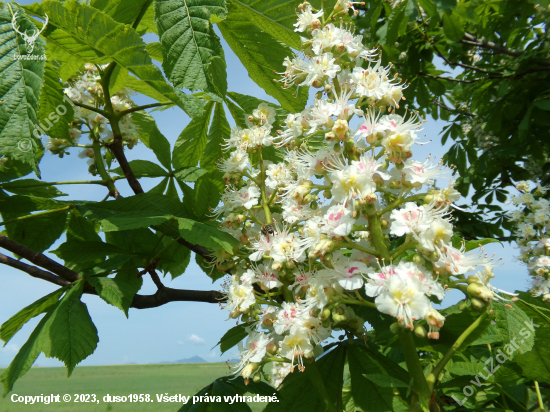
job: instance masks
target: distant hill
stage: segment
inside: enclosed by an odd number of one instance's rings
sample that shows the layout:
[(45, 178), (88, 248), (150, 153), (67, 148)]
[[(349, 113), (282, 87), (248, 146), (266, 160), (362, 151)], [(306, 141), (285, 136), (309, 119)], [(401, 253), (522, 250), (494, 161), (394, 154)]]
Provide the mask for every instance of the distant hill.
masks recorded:
[(198, 356), (193, 356), (193, 357), (186, 359), (182, 359), (174, 361), (159, 362), (162, 363), (206, 363), (207, 361), (202, 358)]

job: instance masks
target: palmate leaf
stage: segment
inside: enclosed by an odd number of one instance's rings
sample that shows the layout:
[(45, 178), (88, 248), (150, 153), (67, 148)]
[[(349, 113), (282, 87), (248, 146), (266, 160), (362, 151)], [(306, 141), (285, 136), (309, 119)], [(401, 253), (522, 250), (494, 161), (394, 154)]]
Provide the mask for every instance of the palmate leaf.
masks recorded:
[(248, 332), (246, 332), (244, 323), (239, 325), (235, 326), (227, 331), (213, 349), (220, 344), (220, 350), (222, 354), (235, 346), (245, 338), (248, 336)]
[[(144, 177), (165, 177), (169, 175), (167, 171), (157, 164), (147, 160), (142, 160), (139, 159), (128, 162), (131, 168), (137, 178)], [(119, 175), (124, 175), (124, 173), (120, 167), (110, 170), (110, 171)]]
[[(62, 235), (65, 230), (67, 218), (68, 210), (61, 210), (11, 223), (6, 224), (6, 230), (10, 238), (26, 246), (39, 254), (48, 248)], [(3, 214), (8, 220), (10, 215)]]
[(179, 218), (178, 223), (179, 232), (183, 238), (192, 243), (201, 245), (212, 250), (222, 249), (232, 254), (233, 252), (233, 248), (239, 245), (239, 241), (229, 234), (204, 223), (194, 221), (189, 219)]
[(142, 10), (142, 7), (150, 0), (92, 0), (90, 3), (91, 6), (103, 12), (114, 19), (115, 21), (126, 24), (132, 25)]
[(346, 354), (346, 349), (343, 345), (339, 345), (316, 361), (316, 366), (318, 371), (314, 370), (312, 365), (306, 366), (305, 372), (299, 372), (296, 370), (288, 375), (284, 380), (278, 396), (279, 403), (269, 403), (264, 412), (312, 412), (325, 411), (326, 409), (324, 402), (313, 382), (310, 376), (315, 373), (322, 379), (327, 396), (335, 406), (338, 395), (342, 384)]
[(208, 68), (213, 57), (224, 58), (223, 50), (210, 22), (210, 16), (214, 14), (223, 18), (227, 13), (224, 0), (156, 0), (154, 4), (157, 27), (163, 54), (163, 68), (169, 79), (177, 88), (186, 88), (192, 90), (206, 89), (208, 84)]
[(296, 23), (296, 11), (298, 7), (302, 2), (301, 0), (234, 0), (232, 3), (239, 12), (248, 14), (251, 22), (258, 26), (260, 29), (283, 42), (288, 46), (298, 50), (302, 47), (299, 34), (294, 31), (293, 23)]
[(15, 32), (12, 22), (13, 14), (18, 13), (17, 23), (21, 32), (37, 29), (18, 7), (14, 4), (0, 6), (0, 141), (0, 155), (19, 160), (32, 166), (38, 176), (38, 160), (42, 150), (42, 146), (38, 138), (33, 135), (35, 127), (39, 122), (38, 116), (40, 92), (43, 82), (45, 60), (14, 60), (14, 55), (31, 56), (38, 57), (44, 55), (44, 47), (40, 41), (35, 41), (32, 53), (28, 53), (24, 40)]
[(60, 191), (54, 186), (44, 182), (33, 179), (19, 179), (11, 182), (0, 184), (0, 188), (11, 193), (21, 195), (25, 195), (48, 198), (54, 198), (60, 196), (66, 196), (66, 194)]
[(52, 311), (50, 316), (44, 328), (47, 333), (40, 337), (42, 341), (40, 346), (46, 357), (54, 357), (63, 362), (67, 368), (69, 377), (75, 366), (94, 352), (99, 340), (96, 329), (91, 319), (85, 304), (80, 301), (84, 286), (84, 281), (79, 281), (69, 290)]
[(217, 170), (218, 163), (226, 156), (224, 153), (222, 146), (224, 139), (228, 139), (231, 134), (231, 129), (226, 117), (224, 108), (222, 104), (216, 102), (214, 109), (212, 121), (208, 135), (206, 146), (200, 160), (201, 167), (212, 171)]
[(63, 287), (41, 298), (18, 312), (5, 322), (4, 322), (0, 328), (0, 337), (6, 344), (21, 328), (21, 327), (31, 319), (43, 313), (48, 311), (51, 307), (57, 303), (60, 297), (68, 287)]
[(11, 391), (16, 380), (23, 376), (31, 367), (41, 352), (47, 357), (54, 357), (64, 362), (70, 375), (77, 364), (94, 352), (98, 342), (97, 330), (92, 322), (86, 307), (80, 300), (85, 282), (78, 281), (65, 295), (59, 302), (52, 306), (36, 327), (25, 344), (21, 348), (9, 366), (2, 374), (0, 378), (4, 386), (4, 397)]
[(183, 167), (197, 166), (200, 160), (207, 143), (207, 138), (208, 128), (210, 123), (211, 113), (214, 104), (210, 102), (205, 105), (204, 113), (199, 117), (193, 119), (182, 132), (176, 141), (172, 155), (172, 162), (175, 169), (179, 169)]
[[(194, 106), (189, 108), (187, 99), (183, 99), (165, 80), (159, 69), (153, 64), (149, 55), (146, 50), (146, 44), (135, 30), (128, 25), (117, 22), (107, 15), (92, 7), (74, 0), (63, 2), (49, 0), (27, 9), (38, 15), (42, 13), (48, 13), (49, 19), (48, 30), (43, 33), (48, 42), (56, 46), (56, 56), (63, 61), (77, 58), (83, 63), (88, 62), (102, 64), (113, 61), (138, 78), (132, 81), (142, 88), (136, 91), (146, 94), (141, 90), (150, 89), (163, 96), (164, 101), (168, 100), (179, 106), (191, 116), (196, 112)], [(129, 87), (133, 88), (133, 84), (129, 83)], [(191, 102), (196, 103), (194, 98)]]
[(165, 168), (170, 169), (171, 165), (171, 151), (170, 144), (164, 135), (159, 130), (153, 117), (149, 114), (143, 111), (132, 113), (132, 121), (140, 127), (139, 139), (149, 148), (153, 151), (160, 162)]
[(231, 5), (227, 19), (218, 23), (223, 36), (233, 51), (239, 58), (247, 70), (250, 77), (254, 81), (281, 104), (284, 109), (293, 112), (302, 111), (307, 101), (307, 92), (304, 88), (300, 88), (296, 97), (296, 88), (283, 89), (281, 83), (274, 80), (278, 75), (273, 72), (284, 72), (283, 62), (284, 58), (292, 54), (291, 49), (283, 45), (274, 37), (264, 32), (259, 28), (251, 24), (248, 14)]
[(69, 133), (69, 125), (72, 121), (74, 116), (74, 110), (71, 104), (64, 100), (65, 95), (63, 91), (63, 86), (59, 81), (59, 72), (53, 67), (51, 63), (47, 62), (45, 68), (44, 83), (40, 98), (40, 106), (39, 117), (41, 129), (49, 136), (61, 139), (71, 140)]
[(87, 280), (91, 285), (93, 285), (99, 296), (106, 302), (118, 308), (123, 311), (126, 317), (128, 317), (128, 311), (132, 303), (134, 295), (138, 292), (141, 287), (143, 280), (142, 278), (126, 276), (127, 272), (121, 271), (115, 278), (99, 277), (88, 277)]

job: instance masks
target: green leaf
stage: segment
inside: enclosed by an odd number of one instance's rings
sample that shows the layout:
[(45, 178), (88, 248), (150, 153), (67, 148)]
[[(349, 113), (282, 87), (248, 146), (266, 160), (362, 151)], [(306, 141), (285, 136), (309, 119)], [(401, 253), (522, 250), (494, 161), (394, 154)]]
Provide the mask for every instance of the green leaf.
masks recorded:
[(451, 8), (456, 8), (457, 4), (457, 0), (433, 0), (433, 1), (437, 6), (439, 9), (444, 10), (453, 9)]
[(210, 65), (208, 69), (208, 81), (211, 87), (218, 96), (223, 97), (227, 92), (227, 66), (225, 62), (222, 58), (218, 57), (212, 57)]
[[(17, 14), (17, 24), (21, 32), (39, 30), (25, 15), (22, 10), (14, 3), (9, 7), (4, 7), (0, 12), (0, 108), (0, 156), (4, 156), (24, 162), (32, 166), (38, 176), (38, 160), (42, 147), (39, 133), (34, 134), (35, 127), (40, 122), (38, 117), (40, 92), (43, 83), (45, 61), (37, 58), (45, 54), (43, 44), (39, 41), (35, 41), (33, 51), (29, 53), (22, 37), (17, 34), (12, 25), (12, 15), (10, 8)], [(28, 56), (36, 56), (37, 60), (30, 60), (14, 59), (15, 55)]]
[[(131, 168), (137, 178), (144, 177), (165, 177), (169, 175), (167, 171), (158, 165), (150, 161), (146, 160), (141, 160), (133, 160), (129, 162)], [(110, 171), (119, 175), (124, 175), (124, 173), (120, 167), (117, 168)]]
[[(157, 212), (151, 211), (137, 211), (135, 212), (120, 213), (109, 217), (104, 217), (99, 220), (103, 232), (117, 231), (144, 228), (154, 225), (159, 225), (172, 218), (172, 215), (161, 215)], [(86, 216), (91, 216), (87, 214)]]
[(444, 12), (443, 15), (443, 27), (445, 35), (451, 40), (459, 42), (463, 38), (465, 30), (458, 14), (451, 12)]
[(2, 381), (4, 388), (3, 396), (5, 397), (13, 388), (14, 383), (28, 371), (34, 363), (42, 351), (42, 341), (49, 332), (48, 328), (46, 326), (50, 319), (53, 312), (51, 309), (42, 319), (35, 328), (25, 343), (21, 348), (8, 367), (0, 376), (0, 381)]
[(0, 213), (13, 213), (26, 214), (34, 211), (60, 209), (71, 203), (40, 197), (16, 195), (4, 198), (0, 198)]
[(84, 281), (79, 281), (70, 289), (52, 311), (47, 323), (45, 326), (46, 336), (41, 336), (42, 341), (40, 346), (46, 357), (54, 357), (63, 362), (67, 368), (69, 377), (75, 366), (94, 352), (99, 340), (97, 330), (92, 321), (88, 312), (86, 305), (80, 301), (84, 286)]
[(222, 249), (232, 254), (233, 252), (233, 248), (239, 245), (239, 241), (229, 234), (206, 224), (183, 218), (178, 218), (178, 226), (181, 237), (194, 244), (198, 244), (213, 250)]
[(146, 47), (146, 49), (152, 59), (156, 60), (162, 63), (163, 61), (162, 49), (161, 48), (160, 43), (156, 42), (152, 42), (154, 43), (148, 43)]
[(204, 112), (202, 116), (193, 119), (181, 133), (176, 141), (172, 155), (172, 162), (175, 169), (179, 169), (183, 167), (194, 166), (198, 165), (207, 142), (207, 135), (213, 104), (214, 103), (210, 102), (206, 104)]
[(409, 387), (408, 383), (404, 382), (401, 380), (388, 375), (376, 374), (364, 374), (363, 376), (378, 386), (388, 388), (398, 387), (407, 388)]
[(393, 10), (388, 19), (388, 27), (385, 39), (385, 44), (392, 45), (396, 42), (398, 37), (399, 29), (403, 20), (408, 19), (405, 15), (405, 10), (408, 4), (408, 0), (402, 2)]
[[(363, 409), (375, 412), (392, 410), (393, 390), (391, 384), (395, 387), (401, 387), (404, 382), (408, 383), (410, 379), (407, 372), (388, 358), (375, 351), (366, 348), (358, 342), (348, 347), (348, 363), (350, 367), (352, 395), (356, 405)], [(372, 375), (384, 375), (387, 386), (373, 383), (373, 379), (367, 377)], [(394, 382), (401, 382), (401, 385), (394, 384)]]
[(317, 412), (326, 410), (324, 402), (317, 389), (312, 382), (311, 375), (317, 373), (323, 383), (326, 394), (331, 403), (335, 405), (341, 389), (344, 370), (344, 365), (346, 357), (346, 350), (343, 345), (339, 345), (316, 361), (316, 371), (312, 365), (306, 367), (304, 372), (295, 371), (286, 377), (279, 392), (278, 403), (269, 403), (264, 412)]
[(245, 338), (248, 336), (248, 332), (246, 332), (244, 323), (239, 325), (235, 326), (230, 329), (224, 334), (220, 340), (212, 349), (213, 349), (220, 344), (220, 350), (222, 354), (235, 346)]
[(73, 209), (70, 214), (68, 223), (67, 228), (67, 240), (69, 241), (73, 240), (82, 241), (92, 241), (101, 242), (102, 240), (100, 236), (97, 233), (93, 224), (81, 215), (81, 214), (77, 209)]
[(475, 249), (487, 244), (492, 243), (496, 243), (500, 242), (496, 239), (492, 238), (486, 238), (484, 239), (475, 240), (467, 241), (465, 244), (465, 250), (468, 251)]
[(296, 9), (300, 1), (292, 0), (288, 1), (282, 0), (269, 0), (265, 1), (249, 0), (236, 0), (231, 4), (234, 4), (237, 11), (248, 15), (251, 22), (257, 26), (263, 31), (285, 43), (286, 45), (295, 49), (300, 50), (302, 46), (300, 36), (294, 30), (293, 24), (296, 22)]
[(164, 135), (159, 130), (153, 117), (144, 111), (140, 111), (132, 114), (132, 120), (140, 129), (139, 138), (145, 145), (154, 152), (157, 158), (164, 167), (170, 170), (171, 164), (171, 151), (170, 144)]
[(250, 78), (281, 104), (284, 109), (293, 112), (302, 111), (307, 101), (307, 88), (300, 88), (297, 96), (294, 88), (283, 89), (280, 82), (274, 80), (277, 76), (274, 72), (280, 72), (284, 71), (282, 64), (285, 57), (293, 55), (291, 49), (279, 43), (276, 39), (255, 26), (251, 25), (247, 13), (244, 13), (232, 6), (228, 17), (222, 22), (218, 24), (224, 38), (248, 71)]
[(194, 182), (202, 176), (208, 173), (208, 170), (203, 169), (196, 167), (190, 166), (192, 167), (185, 167), (178, 170), (174, 172), (174, 175), (177, 180), (184, 182)]
[(100, 297), (106, 302), (122, 310), (128, 318), (128, 311), (132, 303), (134, 295), (138, 292), (141, 287), (141, 284), (137, 285), (136, 282), (131, 282), (123, 278), (119, 278), (118, 275), (114, 278), (100, 277), (91, 277), (86, 280), (94, 287)]
[(59, 82), (59, 73), (49, 62), (45, 64), (44, 80), (44, 84), (42, 89), (39, 103), (40, 109), (38, 114), (40, 122), (40, 127), (45, 134), (57, 139), (64, 139), (71, 141), (72, 139), (69, 133), (70, 128), (68, 123), (72, 123), (74, 115), (74, 110), (72, 104), (66, 100), (64, 100), (65, 96), (62, 83)]
[(92, 354), (96, 347), (98, 342), (97, 330), (91, 320), (85, 304), (79, 301), (85, 282), (79, 281), (70, 288), (63, 298), (50, 309), (38, 324), (10, 364), (0, 377), (4, 387), (4, 397), (11, 391), (16, 380), (23, 376), (30, 368), (42, 351), (46, 357), (54, 357), (64, 362), (68, 369), (70, 376), (76, 364)]
[(111, 17), (116, 21), (120, 23), (132, 25), (142, 10), (143, 7), (149, 0), (92, 0), (90, 3), (91, 6), (101, 11)]
[(68, 262), (75, 263), (84, 263), (93, 261), (102, 260), (108, 255), (120, 254), (121, 253), (126, 253), (125, 251), (113, 245), (107, 243), (95, 241), (80, 241), (74, 240), (72, 241), (68, 241), (60, 245), (53, 253), (60, 258)]
[(22, 179), (0, 184), (0, 189), (19, 195), (26, 195), (47, 198), (54, 198), (60, 196), (66, 196), (66, 194), (60, 191), (54, 186), (42, 181), (31, 179)]
[(161, 258), (156, 268), (164, 273), (170, 273), (172, 280), (180, 276), (184, 273), (190, 262), (191, 252), (188, 248), (171, 239), (164, 237), (161, 245), (159, 248), (163, 247), (163, 252), (158, 256)]
[(212, 57), (218, 57), (223, 59), (223, 49), (209, 19), (212, 14), (222, 17), (228, 13), (223, 0), (155, 0), (155, 9), (156, 23), (163, 54), (163, 68), (169, 80), (178, 88), (186, 88), (193, 91), (207, 88), (208, 80), (208, 72)]
[(39, 299), (21, 310), (1, 325), (0, 330), (0, 338), (7, 344), (11, 339), (21, 328), (25, 324), (31, 319), (39, 315), (48, 311), (51, 307), (57, 303), (62, 294), (66, 291), (67, 287), (63, 287)]
[(207, 175), (202, 176), (197, 182), (195, 186), (195, 205), (194, 207), (195, 215), (201, 220), (208, 217), (213, 209), (217, 207), (221, 199), (221, 195), (224, 190), (225, 185), (220, 172), (212, 172)]
[(141, 84), (142, 88), (149, 88), (163, 96), (163, 101), (168, 100), (174, 103), (188, 113), (188, 108), (186, 103), (165, 80), (159, 69), (153, 64), (149, 55), (146, 50), (146, 45), (139, 34), (129, 25), (117, 22), (107, 15), (92, 7), (74, 0), (62, 2), (54, 0), (49, 0), (39, 4), (41, 11), (49, 15), (49, 30), (43, 34), (50, 43), (69, 56), (80, 59), (83, 63), (88, 62), (99, 64), (113, 61), (140, 79), (128, 83), (128, 87), (133, 88), (135, 83)]
[[(540, 298), (534, 298), (527, 292), (521, 292), (518, 304), (525, 312), (537, 327), (533, 326), (535, 330), (535, 343), (533, 349), (529, 352), (524, 354), (516, 355), (514, 360), (521, 368), (525, 377), (542, 382), (550, 383), (550, 348), (548, 344), (550, 340), (550, 304), (543, 302)], [(528, 333), (532, 336), (533, 330), (529, 327), (525, 326), (525, 328), (516, 339), (525, 338)]]
[(226, 117), (223, 105), (224, 104), (216, 103), (211, 126), (207, 138), (207, 143), (202, 156), (200, 164), (202, 168), (208, 169), (211, 171), (217, 170), (217, 165), (225, 156), (222, 146), (224, 139), (230, 138), (231, 129)]
[(50, 213), (7, 224), (6, 225), (6, 231), (11, 239), (24, 245), (36, 252), (41, 253), (51, 246), (63, 233), (65, 230), (67, 218), (68, 210), (62, 210)]
[[(210, 403), (201, 402), (196, 404), (189, 402), (181, 407), (178, 412), (227, 412), (251, 412), (250, 406), (243, 402), (225, 402), (226, 397), (234, 397), (237, 395), (242, 395), (247, 392), (254, 392), (260, 389), (261, 392), (268, 396), (267, 391), (266, 384), (251, 384), (251, 387), (245, 386), (246, 391), (239, 385), (240, 381), (226, 378), (219, 378), (193, 396), (210, 396), (215, 398), (219, 397), (223, 402), (214, 402)], [(272, 387), (269, 396), (276, 392)]]

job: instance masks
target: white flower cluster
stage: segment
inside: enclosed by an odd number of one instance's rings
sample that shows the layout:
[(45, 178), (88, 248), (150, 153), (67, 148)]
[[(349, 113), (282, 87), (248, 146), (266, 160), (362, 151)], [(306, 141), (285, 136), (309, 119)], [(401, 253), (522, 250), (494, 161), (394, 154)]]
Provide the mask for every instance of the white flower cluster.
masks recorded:
[[(241, 242), (241, 249), (232, 256), (224, 252), (217, 252), (216, 264), (219, 270), (231, 270), (232, 276), (226, 285), (230, 317), (247, 323), (248, 338), (242, 350), (238, 371), (246, 378), (258, 379), (267, 362), (289, 362), (289, 368), (278, 367), (274, 384), (296, 366), (303, 371), (305, 358), (317, 357), (322, 351), (321, 343), (336, 330), (343, 330), (349, 336), (364, 337), (364, 323), (359, 310), (377, 310), (396, 319), (396, 325), (436, 339), (445, 319), (431, 304), (444, 300), (446, 289), (464, 282), (463, 290), (480, 309), (499, 296), (489, 282), (493, 275), (491, 261), (486, 256), (469, 254), (452, 246), (451, 206), (460, 198), (452, 180), (445, 188), (435, 188), (435, 180), (447, 173), (442, 164), (411, 159), (421, 121), (417, 114), (383, 114), (384, 108), (398, 108), (402, 87), (390, 80), (389, 70), (372, 59), (373, 53), (363, 50), (361, 40), (346, 29), (317, 23), (324, 13), (306, 4), (298, 16), (297, 30), (309, 32), (314, 40), (303, 40), (312, 55), (286, 62), (288, 70), (283, 74), (285, 83), (324, 87), (326, 98), (317, 97), (314, 105), (281, 121), (272, 107), (262, 103), (247, 119), (248, 129), (234, 128), (224, 147), (227, 154), (218, 167), (225, 173), (226, 189), (216, 213), (225, 229)], [(273, 146), (288, 149), (283, 159), (277, 158)], [(359, 117), (357, 130), (349, 126), (354, 115)], [(277, 122), (284, 126), (275, 133), (270, 133)]]
[[(103, 146), (113, 142), (113, 134), (109, 122), (104, 116), (96, 112), (73, 104), (74, 118), (71, 124), (70, 134), (72, 142), (66, 139), (50, 137), (47, 147), (53, 154), (63, 154), (66, 148), (73, 146), (84, 148), (78, 155), (82, 158), (89, 158), (89, 165), (94, 163), (94, 153), (90, 145), (78, 145), (81, 134), (87, 134), (90, 139), (95, 138), (101, 142)], [(104, 95), (98, 68), (93, 64), (86, 64), (83, 74), (69, 80), (64, 92), (71, 101), (99, 109), (104, 106)], [(132, 121), (132, 115), (128, 114), (122, 117), (119, 122), (122, 139), (130, 149), (138, 142), (139, 129)], [(127, 90), (123, 89), (111, 97), (111, 103), (115, 112), (120, 112), (134, 107), (134, 102), (129, 98)]]
[(521, 193), (512, 198), (512, 203), (520, 208), (510, 213), (509, 218), (516, 223), (516, 230), (514, 234), (518, 237), (517, 241), (521, 252), (520, 258), (527, 266), (532, 279), (531, 292), (534, 296), (542, 296), (543, 301), (550, 302), (550, 201), (544, 197), (549, 189), (537, 183), (526, 181), (520, 181), (515, 186)]

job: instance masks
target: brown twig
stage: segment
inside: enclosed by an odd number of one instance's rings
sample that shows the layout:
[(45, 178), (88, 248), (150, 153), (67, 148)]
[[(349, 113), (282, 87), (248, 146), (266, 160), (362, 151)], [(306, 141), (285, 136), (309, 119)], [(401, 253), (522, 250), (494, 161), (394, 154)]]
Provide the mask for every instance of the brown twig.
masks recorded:
[(29, 265), (0, 253), (0, 263), (1, 263), (14, 268), (25, 272), (31, 276), (37, 278), (41, 279), (60, 286), (65, 286), (70, 284), (71, 282), (67, 280), (55, 275), (51, 272), (45, 271), (35, 266)]
[(451, 108), (442, 103), (441, 101), (433, 99), (432, 102), (433, 103), (442, 108), (448, 111), (460, 114), (463, 114), (472, 117), (476, 117), (476, 115), (472, 113), (463, 111), (457, 109)]
[(464, 83), (474, 83), (478, 81), (484, 80), (488, 80), (485, 78), (480, 78), (468, 80), (465, 80), (448, 77), (440, 76), (436, 76), (430, 75), (419, 71), (418, 75), (434, 79), (440, 79), (449, 81), (453, 82)]

